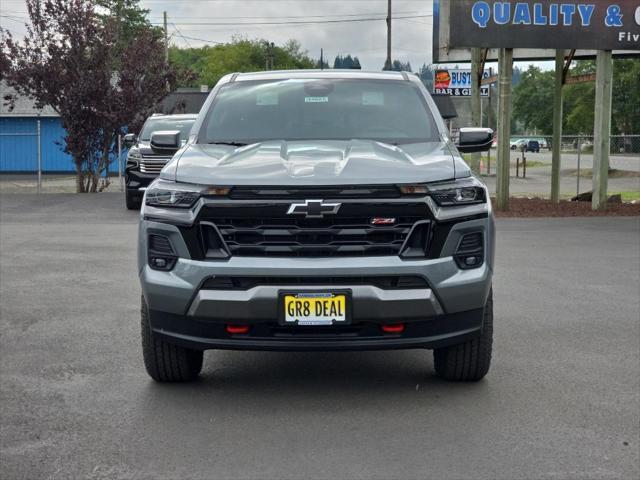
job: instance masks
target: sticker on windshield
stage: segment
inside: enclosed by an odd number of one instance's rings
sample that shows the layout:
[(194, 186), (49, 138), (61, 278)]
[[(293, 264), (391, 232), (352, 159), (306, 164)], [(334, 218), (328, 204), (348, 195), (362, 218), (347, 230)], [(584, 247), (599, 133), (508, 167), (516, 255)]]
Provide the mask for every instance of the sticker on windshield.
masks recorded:
[(384, 93), (382, 92), (370, 91), (366, 91), (362, 93), (362, 105), (384, 106)]
[(309, 97), (305, 97), (305, 103), (328, 103), (328, 97), (326, 96), (313, 96)]
[(261, 106), (274, 105), (278, 105), (278, 92), (261, 92), (257, 94), (256, 101), (256, 105)]

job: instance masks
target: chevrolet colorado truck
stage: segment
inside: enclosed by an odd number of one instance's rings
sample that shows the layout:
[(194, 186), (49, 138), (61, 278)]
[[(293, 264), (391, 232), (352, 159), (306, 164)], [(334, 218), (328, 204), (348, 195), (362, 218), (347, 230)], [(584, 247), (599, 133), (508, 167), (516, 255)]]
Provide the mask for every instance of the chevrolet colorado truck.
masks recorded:
[(141, 327), (144, 364), (149, 375), (156, 381), (188, 381), (200, 374), (205, 349), (301, 351), (336, 350), (433, 349), (435, 373), (447, 380), (474, 381), (483, 378), (490, 367), (493, 329), (492, 278), (494, 258), (494, 222), (487, 188), (473, 174), (459, 153), (489, 150), (493, 133), (490, 129), (463, 128), (455, 145), (427, 91), (417, 77), (403, 72), (323, 71), (274, 71), (225, 75), (213, 89), (183, 146), (178, 131), (158, 131), (150, 141), (176, 153), (145, 192), (139, 223), (139, 273), (142, 289)]

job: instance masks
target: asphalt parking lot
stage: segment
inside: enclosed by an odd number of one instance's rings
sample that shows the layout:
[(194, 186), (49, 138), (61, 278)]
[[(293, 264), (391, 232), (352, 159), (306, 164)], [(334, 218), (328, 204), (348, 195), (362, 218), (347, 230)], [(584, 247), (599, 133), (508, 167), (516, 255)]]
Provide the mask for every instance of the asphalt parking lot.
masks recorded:
[(201, 380), (187, 385), (159, 385), (150, 380), (143, 369), (139, 344), (139, 288), (136, 269), (137, 214), (125, 211), (120, 194), (72, 195), (0, 195), (0, 477), (4, 479), (131, 478), (359, 478), (616, 479), (640, 476), (640, 218), (499, 219), (497, 261), (494, 285), (495, 319), (494, 363), (486, 379), (476, 384), (450, 384), (434, 377), (431, 352), (306, 353), (208, 352)]

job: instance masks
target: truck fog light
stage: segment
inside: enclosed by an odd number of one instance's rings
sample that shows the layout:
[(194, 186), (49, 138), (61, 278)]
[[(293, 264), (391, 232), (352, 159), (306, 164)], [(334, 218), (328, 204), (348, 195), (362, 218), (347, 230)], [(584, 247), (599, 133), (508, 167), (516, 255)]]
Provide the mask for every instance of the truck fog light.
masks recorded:
[(176, 257), (171, 257), (149, 256), (149, 264), (151, 268), (157, 270), (168, 271), (172, 269), (176, 261)]
[(155, 267), (156, 266), (158, 268), (165, 268), (167, 264), (166, 260), (162, 258), (152, 258), (152, 261)]
[(469, 256), (464, 259), (464, 263), (468, 266), (474, 266), (480, 263), (480, 257), (476, 256)]

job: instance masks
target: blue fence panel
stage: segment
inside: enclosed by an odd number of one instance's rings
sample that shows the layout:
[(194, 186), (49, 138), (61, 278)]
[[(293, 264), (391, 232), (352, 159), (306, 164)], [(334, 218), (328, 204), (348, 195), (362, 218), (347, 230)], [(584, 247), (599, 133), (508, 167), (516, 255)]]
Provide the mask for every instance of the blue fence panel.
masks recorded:
[[(37, 172), (37, 117), (5, 117), (0, 119), (0, 172)], [(75, 167), (71, 156), (63, 152), (65, 131), (59, 118), (41, 118), (41, 133), (42, 167), (44, 173), (70, 173), (75, 172)], [(117, 155), (112, 155), (110, 163), (110, 173), (117, 173), (118, 168), (117, 161)], [(123, 147), (123, 158), (127, 157)]]
[(0, 118), (0, 172), (33, 172), (37, 171), (37, 126), (36, 119), (26, 118)]
[(74, 172), (75, 168), (72, 157), (63, 152), (65, 131), (59, 118), (41, 118), (42, 150), (42, 163), (44, 172)]

